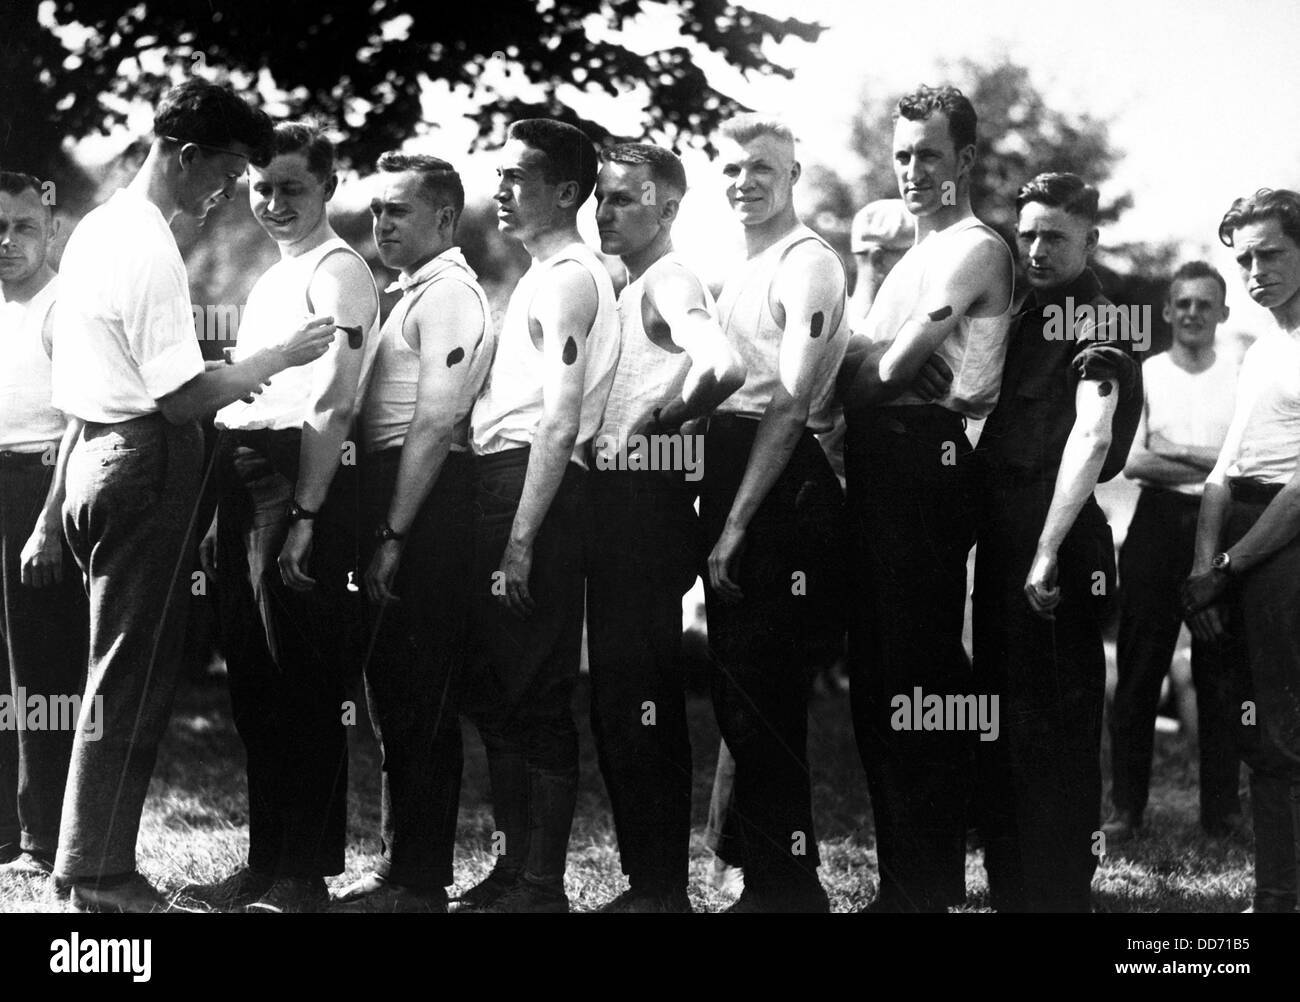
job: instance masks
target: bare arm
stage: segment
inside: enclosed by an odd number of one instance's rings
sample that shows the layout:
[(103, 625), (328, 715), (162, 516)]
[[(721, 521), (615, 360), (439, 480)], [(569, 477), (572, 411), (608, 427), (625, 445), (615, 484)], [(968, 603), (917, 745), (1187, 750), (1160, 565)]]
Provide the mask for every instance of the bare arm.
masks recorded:
[(784, 314), (784, 330), (779, 351), (779, 384), (760, 421), (746, 469), (722, 533), (708, 560), (711, 584), (726, 600), (739, 601), (743, 596), (735, 580), (736, 568), (750, 521), (786, 467), (807, 424), (809, 411), (833, 333), (845, 307), (843, 270), (821, 246), (796, 247), (783, 262), (775, 280), (775, 294)]
[(841, 386), (845, 408), (851, 408), (880, 404), (896, 398), (909, 388), (925, 363), (956, 328), (960, 318), (979, 308), (992, 315), (1006, 308), (1012, 295), (1011, 265), (1005, 250), (987, 238), (973, 234), (959, 244), (950, 266), (935, 276), (922, 292), (917, 311), (907, 319), (892, 339), (881, 341), (855, 356), (856, 367), (843, 375)]
[(223, 406), (257, 393), (272, 376), (287, 368), (308, 363), (323, 354), (334, 339), (335, 329), (332, 316), (313, 318), (278, 344), (262, 350), (236, 364), (218, 366), (197, 375), (172, 392), (156, 400), (160, 411), (171, 424), (182, 424), (217, 411)]
[(676, 429), (686, 422), (712, 412), (719, 404), (743, 385), (746, 375), (744, 363), (727, 341), (717, 321), (710, 315), (704, 291), (698, 280), (683, 269), (673, 268), (652, 273), (646, 282), (645, 305), (651, 315), (651, 325), (660, 320), (666, 326), (672, 341), (689, 355), (691, 364), (684, 381), (681, 397), (668, 403), (660, 410), (660, 426)]
[(1144, 409), (1123, 474), (1130, 479), (1138, 479), (1160, 486), (1174, 486), (1191, 483), (1200, 483), (1204, 478), (1204, 472), (1191, 464), (1175, 458), (1170, 458), (1151, 449), (1152, 439), (1160, 440), (1160, 435), (1149, 433), (1147, 403), (1144, 403)]
[(1038, 542), (1037, 550), (1025, 584), (1025, 593), (1034, 611), (1045, 618), (1052, 618), (1051, 610), (1061, 601), (1057, 580), (1057, 556), (1059, 548), (1097, 484), (1112, 439), (1112, 420), (1116, 410), (1119, 393), (1119, 378), (1080, 379), (1075, 392), (1076, 417), (1064, 448), (1049, 508)]
[[(419, 351), (420, 365), (414, 414), (402, 446), (395, 488), (387, 515), (388, 526), (403, 536), (409, 531), (440, 474), (451, 447), (458, 402), (462, 399), (475, 348), (484, 336), (483, 318), (477, 297), (458, 281), (435, 282), (407, 315), (405, 327)], [(379, 545), (364, 579), (372, 602), (394, 601), (393, 582), (404, 546), (401, 540), (388, 540)]]
[(62, 581), (62, 547), (63, 535), (61, 510), (66, 493), (66, 471), (69, 454), (84, 424), (81, 419), (70, 416), (58, 447), (53, 476), (38, 518), (20, 556), (20, 577), (23, 584), (39, 588)]
[(521, 619), (530, 615), (535, 605), (528, 586), (534, 544), (543, 521), (560, 486), (575, 445), (579, 429), (587, 358), (587, 340), (598, 311), (598, 292), (590, 274), (577, 262), (564, 262), (553, 268), (553, 278), (537, 291), (530, 308), (530, 324), (535, 324), (542, 335), (543, 413), (533, 439), (522, 492), (500, 569), (505, 575), (505, 604)]

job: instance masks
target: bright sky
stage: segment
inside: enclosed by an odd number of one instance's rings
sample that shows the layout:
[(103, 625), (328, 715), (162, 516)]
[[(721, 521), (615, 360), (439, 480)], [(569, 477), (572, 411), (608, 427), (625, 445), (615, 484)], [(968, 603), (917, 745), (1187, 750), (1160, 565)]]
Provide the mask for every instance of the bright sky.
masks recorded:
[[(1111, 183), (1134, 194), (1135, 205), (1102, 241), (1176, 240), (1187, 254), (1207, 255), (1228, 274), (1238, 312), (1260, 312), (1239, 292), (1230, 255), (1214, 238), (1217, 222), (1233, 198), (1262, 186), (1300, 188), (1300, 134), (1292, 117), (1300, 102), (1300, 76), (1294, 69), (1300, 35), (1300, 5), (1293, 0), (1091, 0), (1087, 3), (1026, 5), (1008, 0), (911, 0), (907, 5), (858, 0), (744, 0), (763, 12), (820, 21), (829, 27), (813, 46), (793, 39), (773, 47), (774, 58), (797, 71), (792, 81), (769, 77), (745, 81), (727, 68), (700, 60), (720, 88), (761, 109), (786, 115), (800, 134), (804, 163), (821, 162), (852, 176), (859, 167), (848, 146), (848, 123), (865, 84), (878, 94), (943, 80), (940, 64), (967, 58), (990, 63), (1005, 55), (1026, 66), (1051, 105), (1108, 119), (1114, 144), (1126, 154)], [(703, 157), (687, 156), (692, 185), (678, 227), (678, 247), (712, 273), (739, 247), (738, 233), (726, 210), (713, 166)], [(495, 154), (465, 155), (474, 130), (455, 116), (463, 104), (439, 88), (428, 88), (425, 116), (444, 125), (414, 145), (446, 157), (461, 167), (469, 197), (487, 197), (494, 183)], [(676, 42), (668, 19), (651, 18), (639, 24), (629, 43), (643, 52)], [(640, 104), (635, 93), (614, 104), (614, 128), (633, 132)], [(612, 108), (569, 90), (561, 96), (586, 113)], [(340, 194), (340, 202), (368, 201), (368, 184)], [(504, 69), (492, 69), (487, 78), (509, 91), (510, 78)], [(148, 109), (142, 109), (140, 125), (148, 129)]]

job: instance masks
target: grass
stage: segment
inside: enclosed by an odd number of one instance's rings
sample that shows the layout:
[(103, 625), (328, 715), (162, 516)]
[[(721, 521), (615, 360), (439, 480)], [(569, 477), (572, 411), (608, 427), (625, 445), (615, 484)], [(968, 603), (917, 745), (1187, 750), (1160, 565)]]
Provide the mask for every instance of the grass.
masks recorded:
[[(187, 883), (214, 881), (244, 862), (247, 810), (242, 748), (231, 722), (224, 678), (212, 676), (183, 685), (158, 762), (144, 814), (138, 850), (139, 868), (166, 893)], [(1148, 834), (1105, 857), (1094, 885), (1095, 907), (1108, 912), (1202, 912), (1239, 910), (1249, 904), (1251, 861), (1249, 841), (1205, 839), (1197, 827), (1195, 754), (1189, 740), (1177, 734), (1157, 734)], [(873, 831), (865, 779), (854, 744), (846, 694), (817, 696), (810, 714), (810, 754), (814, 776), (813, 799), (823, 864), (821, 874), (835, 911), (856, 911), (874, 899), (877, 876)], [(574, 911), (590, 911), (624, 890), (608, 803), (597, 767), (587, 714), (585, 678), (574, 703), (582, 740), (581, 788), (569, 853), (567, 888)], [(378, 850), (378, 749), (363, 715), (353, 732), (347, 870), (328, 882), (336, 889), (369, 871)], [(694, 825), (691, 849), (691, 896), (696, 911), (716, 911), (730, 903), (706, 884), (711, 857), (701, 842), (719, 737), (707, 698), (693, 695), (688, 705), (694, 756)], [(490, 869), (491, 816), (485, 759), (475, 731), (467, 724), (465, 773), (455, 867), (458, 888), (473, 884)], [(0, 877), (0, 911), (60, 911), (64, 906), (47, 898), (45, 879)], [(988, 906), (980, 852), (972, 850), (967, 861), (969, 911)]]

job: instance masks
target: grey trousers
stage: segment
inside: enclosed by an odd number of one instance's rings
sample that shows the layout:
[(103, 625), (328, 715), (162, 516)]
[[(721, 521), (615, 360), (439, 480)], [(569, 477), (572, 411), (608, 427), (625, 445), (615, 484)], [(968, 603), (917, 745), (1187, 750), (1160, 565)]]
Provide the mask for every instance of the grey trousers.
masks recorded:
[[(80, 724), (74, 739), (54, 875), (62, 883), (117, 877), (134, 872), (136, 836), (158, 745), (168, 721), (177, 679), (190, 590), (190, 547), (202, 474), (203, 442), (198, 424), (172, 425), (157, 413), (114, 424), (87, 423), (69, 456), (64, 517), (69, 545), (84, 577), (90, 605), (90, 651)], [(91, 727), (93, 704), (97, 726)]]

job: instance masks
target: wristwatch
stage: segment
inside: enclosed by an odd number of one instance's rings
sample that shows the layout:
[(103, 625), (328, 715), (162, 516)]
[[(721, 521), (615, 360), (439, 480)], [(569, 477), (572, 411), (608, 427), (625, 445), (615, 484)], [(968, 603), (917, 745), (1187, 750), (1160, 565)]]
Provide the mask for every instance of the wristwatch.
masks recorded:
[(401, 541), (405, 538), (405, 533), (400, 533), (393, 529), (388, 523), (384, 523), (375, 530), (374, 534), (376, 539), (382, 543), (390, 540), (397, 541)]
[(309, 521), (314, 520), (319, 513), (302, 507), (295, 501), (290, 503), (287, 514), (288, 520), (292, 522), (301, 521)]
[(1225, 551), (1217, 554), (1213, 557), (1211, 565), (1213, 570), (1229, 575), (1232, 575), (1231, 559), (1229, 553)]

